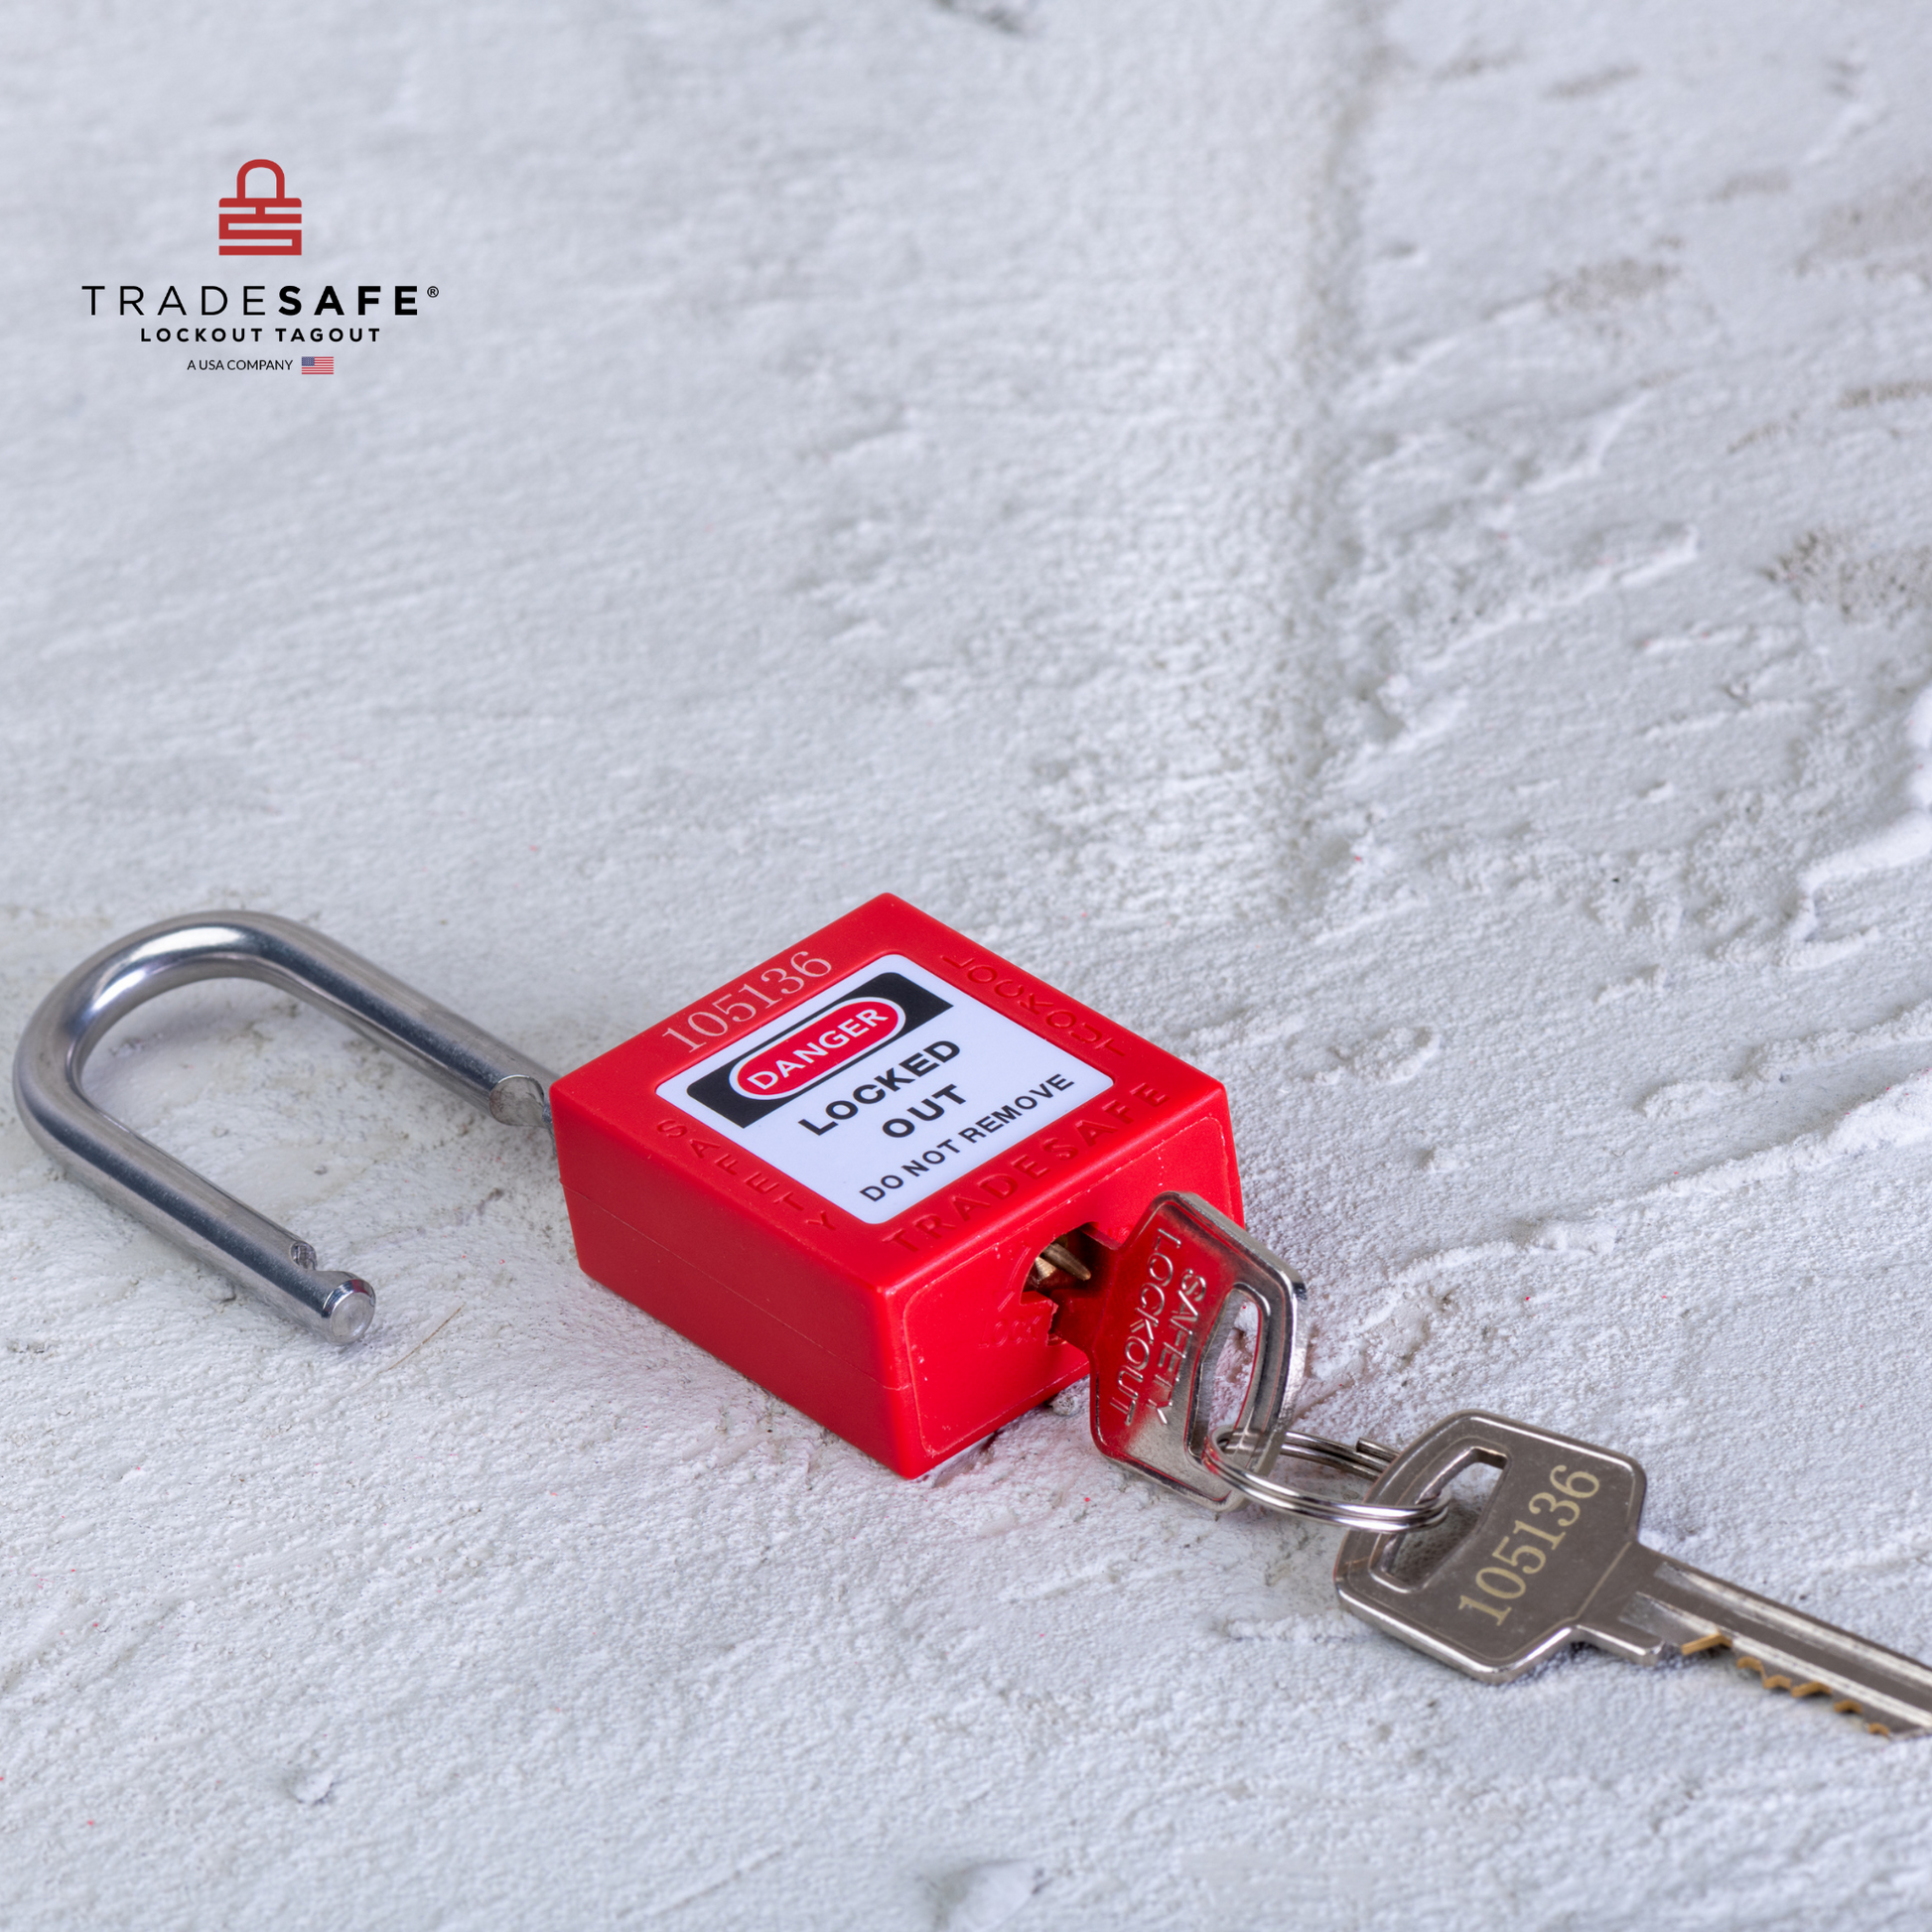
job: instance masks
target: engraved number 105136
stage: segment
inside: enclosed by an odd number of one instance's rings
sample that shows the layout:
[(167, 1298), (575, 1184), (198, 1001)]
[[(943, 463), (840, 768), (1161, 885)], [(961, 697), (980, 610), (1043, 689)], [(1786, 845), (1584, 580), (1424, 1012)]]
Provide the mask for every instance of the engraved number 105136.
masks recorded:
[[(1510, 1613), (1510, 1606), (1528, 1590), (1527, 1579), (1538, 1574), (1581, 1516), (1583, 1502), (1596, 1495), (1601, 1487), (1597, 1476), (1584, 1470), (1566, 1473), (1567, 1465), (1559, 1463), (1550, 1469), (1550, 1489), (1537, 1492), (1526, 1505), (1529, 1515), (1545, 1517), (1545, 1526), (1518, 1518), (1491, 1554), (1495, 1561), (1476, 1571), (1473, 1584), (1490, 1601), (1463, 1593), (1457, 1606), (1485, 1614), (1501, 1625)], [(1512, 1550), (1506, 1546), (1518, 1535), (1537, 1541), (1519, 1541)], [(1547, 1525), (1551, 1522), (1562, 1525), (1553, 1532)]]
[[(687, 1049), (700, 1050), (704, 1039), (715, 1039), (759, 1017), (761, 1011), (776, 1007), (781, 1000), (802, 991), (807, 981), (831, 973), (830, 962), (802, 950), (791, 955), (788, 966), (773, 965), (762, 970), (736, 989), (681, 1016), (679, 1026), (666, 1026), (663, 1031)], [(681, 1027), (700, 1037), (689, 1038)]]

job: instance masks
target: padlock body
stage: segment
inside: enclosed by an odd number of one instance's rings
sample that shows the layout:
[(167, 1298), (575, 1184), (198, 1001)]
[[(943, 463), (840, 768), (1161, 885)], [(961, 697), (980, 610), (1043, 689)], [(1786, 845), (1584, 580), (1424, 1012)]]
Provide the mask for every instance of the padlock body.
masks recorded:
[(1081, 1228), (1109, 1247), (1125, 1241), (1157, 1192), (1192, 1191), (1239, 1221), (1242, 1209), (1225, 1094), (1218, 1082), (892, 897), (881, 897), (556, 1083), (550, 1090), (560, 1169), (580, 1260), (586, 1272), (902, 1475), (920, 1475), (1086, 1374), (1085, 1356), (1051, 1334), (1054, 1305), (1026, 1286), (1033, 1261), (1049, 1242)]

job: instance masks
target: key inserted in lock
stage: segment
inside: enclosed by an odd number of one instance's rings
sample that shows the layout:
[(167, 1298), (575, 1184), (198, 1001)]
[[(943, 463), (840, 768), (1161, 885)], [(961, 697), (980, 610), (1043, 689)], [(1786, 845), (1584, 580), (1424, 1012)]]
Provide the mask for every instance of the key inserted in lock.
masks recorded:
[(1223, 1420), (1213, 1412), (1213, 1382), (1224, 1356), (1245, 1369), (1245, 1391), (1228, 1440), (1242, 1447), (1246, 1467), (1264, 1475), (1272, 1464), (1295, 1405), (1306, 1362), (1305, 1288), (1278, 1258), (1206, 1202), (1184, 1193), (1158, 1196), (1130, 1238), (1117, 1249), (1059, 1240), (1043, 1251), (1034, 1285), (1058, 1305), (1053, 1333), (1082, 1350), (1091, 1365), (1090, 1416), (1094, 1444), (1102, 1452), (1221, 1509), (1245, 1500), (1234, 1487), (1202, 1465), (1208, 1433)]

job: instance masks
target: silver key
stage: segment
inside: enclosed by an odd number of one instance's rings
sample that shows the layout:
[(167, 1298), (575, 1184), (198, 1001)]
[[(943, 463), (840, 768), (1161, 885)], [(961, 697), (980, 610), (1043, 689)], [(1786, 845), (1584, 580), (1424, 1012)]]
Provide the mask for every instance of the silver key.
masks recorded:
[(1932, 1668), (1699, 1571), (1643, 1546), (1637, 1536), (1646, 1480), (1638, 1463), (1614, 1452), (1484, 1413), (1453, 1414), (1407, 1448), (1374, 1483), (1368, 1501), (1409, 1506), (1432, 1497), (1472, 1461), (1501, 1470), (1475, 1525), (1416, 1581), (1399, 1576), (1394, 1564), (1402, 1537), (1351, 1531), (1338, 1551), (1334, 1581), (1343, 1605), (1391, 1635), (1488, 1684), (1512, 1681), (1569, 1642), (1586, 1642), (1642, 1665), (1728, 1645), (1739, 1667), (1797, 1698), (1821, 1696), (1879, 1734), (1898, 1737), (1932, 1728)]

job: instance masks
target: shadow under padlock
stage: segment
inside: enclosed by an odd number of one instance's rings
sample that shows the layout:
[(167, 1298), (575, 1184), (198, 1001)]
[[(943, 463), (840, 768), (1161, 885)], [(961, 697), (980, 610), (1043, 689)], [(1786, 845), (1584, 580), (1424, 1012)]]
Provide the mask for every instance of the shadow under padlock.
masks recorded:
[[(244, 163), (237, 172), (234, 196), (219, 199), (218, 253), (223, 256), (298, 256), (302, 255), (301, 199), (287, 196), (284, 171), (278, 163), (265, 159), (255, 159)], [(273, 196), (250, 195), (247, 178), (256, 170), (267, 170), (274, 178)]]
[(551, 1126), (579, 1260), (587, 1273), (902, 1475), (923, 1474), (1090, 1373), (1092, 1435), (1102, 1451), (1215, 1508), (1233, 1507), (1278, 1454), (1305, 1369), (1302, 1284), (1243, 1229), (1226, 1095), (1218, 1082), (889, 896), (877, 898), (669, 1020), (561, 1078), (325, 936), (276, 916), (222, 911), (163, 921), (108, 946), (69, 975), (33, 1016), (14, 1060), (15, 1101), (34, 1138), (80, 1180), (317, 1333), (349, 1343), (369, 1328), (375, 1295), (358, 1276), (321, 1269), (311, 1246), (108, 1117), (83, 1092), (87, 1056), (114, 1024), (158, 993), (205, 978), (255, 978), (320, 1007), (506, 1124)]

